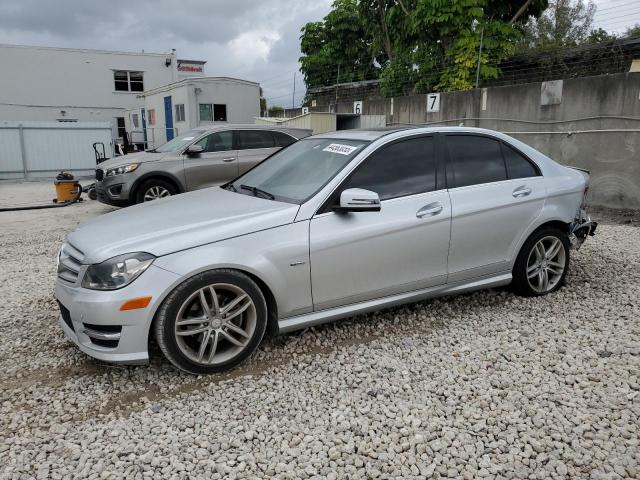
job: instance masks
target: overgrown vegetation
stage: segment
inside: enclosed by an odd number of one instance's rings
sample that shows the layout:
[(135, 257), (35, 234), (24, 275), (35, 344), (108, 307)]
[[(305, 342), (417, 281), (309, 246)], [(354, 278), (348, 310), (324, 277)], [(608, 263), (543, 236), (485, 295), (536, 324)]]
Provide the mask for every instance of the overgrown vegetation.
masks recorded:
[(301, 31), (301, 70), (308, 88), (362, 80), (378, 79), (381, 93), (386, 96), (396, 96), (414, 92), (462, 90), (475, 86), (477, 76), (480, 81), (500, 78), (503, 61), (515, 54), (607, 41), (614, 38), (602, 29), (592, 30), (595, 7), (591, 1), (576, 0), (335, 0), (330, 13), (320, 22), (307, 23)]

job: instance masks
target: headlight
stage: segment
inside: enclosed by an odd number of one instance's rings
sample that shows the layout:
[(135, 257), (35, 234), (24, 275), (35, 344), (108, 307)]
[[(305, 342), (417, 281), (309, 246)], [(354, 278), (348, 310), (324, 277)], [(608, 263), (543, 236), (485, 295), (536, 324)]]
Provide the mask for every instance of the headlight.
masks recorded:
[(95, 264), (88, 267), (82, 281), (82, 287), (97, 290), (113, 290), (121, 288), (131, 283), (149, 267), (155, 258), (153, 255), (142, 252), (126, 254), (114, 257), (99, 264)]
[(133, 163), (131, 164), (123, 165), (121, 166), (106, 170), (105, 176), (109, 177), (126, 173), (129, 173), (134, 171), (138, 168), (138, 164), (137, 163)]

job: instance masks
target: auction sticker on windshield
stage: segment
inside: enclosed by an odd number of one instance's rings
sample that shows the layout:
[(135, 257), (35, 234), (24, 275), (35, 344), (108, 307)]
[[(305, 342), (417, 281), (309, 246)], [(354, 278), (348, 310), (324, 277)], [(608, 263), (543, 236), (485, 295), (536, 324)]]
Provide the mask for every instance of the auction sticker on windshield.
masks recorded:
[(331, 153), (337, 153), (343, 155), (349, 155), (359, 148), (359, 146), (355, 146), (340, 144), (331, 144), (326, 147), (322, 150)]

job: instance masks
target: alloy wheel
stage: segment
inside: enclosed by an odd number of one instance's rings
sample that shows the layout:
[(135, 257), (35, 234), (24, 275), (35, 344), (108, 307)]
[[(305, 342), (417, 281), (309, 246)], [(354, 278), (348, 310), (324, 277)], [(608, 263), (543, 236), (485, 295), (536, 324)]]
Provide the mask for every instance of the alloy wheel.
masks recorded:
[(539, 240), (532, 249), (529, 255), (527, 263), (527, 279), (530, 287), (537, 293), (545, 293), (554, 289), (558, 284), (562, 278), (565, 269), (566, 261), (566, 250), (562, 241), (558, 238), (554, 236), (546, 236)]
[(252, 299), (243, 289), (235, 285), (220, 283), (216, 283), (199, 289), (190, 295), (183, 303), (178, 312), (174, 330), (178, 347), (182, 353), (192, 361), (204, 365), (213, 365), (226, 362), (242, 352), (250, 341), (256, 328), (257, 322), (256, 308)]
[(171, 196), (171, 192), (162, 186), (152, 186), (145, 191), (144, 198), (144, 202), (151, 201), (161, 198)]

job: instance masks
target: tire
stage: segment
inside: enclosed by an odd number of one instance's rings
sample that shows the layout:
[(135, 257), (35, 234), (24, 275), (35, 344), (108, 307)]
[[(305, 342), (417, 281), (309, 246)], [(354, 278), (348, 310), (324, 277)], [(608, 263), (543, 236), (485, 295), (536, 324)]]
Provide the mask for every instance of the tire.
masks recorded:
[[(569, 252), (570, 246), (568, 236), (565, 232), (554, 227), (542, 227), (531, 235), (523, 245), (518, 255), (512, 272), (513, 276), (512, 287), (517, 294), (528, 297), (541, 296), (558, 290), (564, 283), (569, 268), (570, 258)], [(558, 252), (554, 254), (555, 248)]]
[[(165, 357), (177, 368), (191, 374), (207, 374), (226, 371), (235, 367), (252, 354), (261, 342), (267, 326), (267, 307), (265, 299), (260, 289), (253, 280), (241, 272), (225, 269), (205, 271), (188, 279), (174, 289), (164, 301), (158, 311), (154, 325), (154, 332), (156, 340)], [(212, 300), (214, 291), (217, 303)]]
[(90, 188), (88, 191), (88, 195), (91, 200), (97, 200), (98, 197), (97, 192), (95, 188)]
[(135, 203), (142, 203), (174, 195), (178, 192), (172, 183), (160, 178), (152, 178), (145, 181), (137, 188), (135, 198)]

